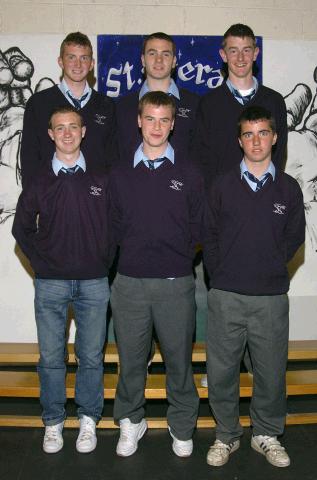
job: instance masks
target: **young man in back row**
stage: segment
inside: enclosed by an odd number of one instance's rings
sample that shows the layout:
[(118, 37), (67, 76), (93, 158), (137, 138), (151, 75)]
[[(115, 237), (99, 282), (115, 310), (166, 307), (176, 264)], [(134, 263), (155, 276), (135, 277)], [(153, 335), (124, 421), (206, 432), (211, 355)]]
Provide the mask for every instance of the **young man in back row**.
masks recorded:
[(113, 168), (110, 183), (114, 230), (120, 249), (118, 272), (112, 287), (111, 304), (120, 361), (120, 372), (114, 407), (114, 419), (120, 423), (120, 437), (117, 447), (117, 454), (121, 456), (131, 456), (136, 450), (140, 439), (148, 428), (144, 415), (144, 392), (147, 375), (147, 358), (151, 343), (153, 326), (156, 331), (166, 368), (166, 386), (169, 405), (167, 415), (169, 430), (173, 440), (173, 452), (182, 458), (191, 455), (193, 447), (192, 437), (196, 424), (199, 400), (193, 378), (191, 359), (193, 335), (195, 328), (195, 283), (192, 271), (196, 245), (199, 241), (203, 210), (204, 196), (203, 180), (185, 157), (180, 157), (167, 140), (174, 125), (175, 105), (173, 97), (161, 92), (148, 92), (140, 99), (138, 124), (142, 132), (143, 141), (131, 156), (128, 164)]
[(284, 468), (291, 463), (287, 453), (276, 438), (283, 433), (286, 413), (286, 369), (288, 353), (289, 307), (287, 293), (289, 286), (287, 264), (305, 239), (305, 218), (302, 192), (296, 180), (275, 167), (271, 159), (272, 148), (278, 140), (274, 117), (264, 107), (250, 106), (244, 110), (240, 117), (238, 127), (239, 142), (244, 152), (244, 159), (230, 171), (217, 177), (208, 189), (203, 240), (204, 262), (209, 275), (211, 288), (208, 295), (207, 358), (208, 390), (210, 406), (217, 423), (216, 441), (207, 454), (207, 463), (213, 466), (221, 466), (227, 462), (230, 454), (239, 448), (243, 430), (239, 422), (239, 391), (240, 365), (246, 345), (248, 345), (253, 366), (253, 393), (250, 410), (253, 433), (251, 441), (252, 448), (265, 456), (272, 465)]
[(178, 88), (172, 77), (175, 69), (177, 60), (176, 55), (176, 46), (172, 37), (162, 32), (158, 32), (148, 35), (145, 39), (143, 45), (141, 58), (146, 78), (140, 90), (126, 95), (120, 98), (116, 106), (117, 130), (118, 147), (120, 154), (120, 160), (124, 162), (129, 162), (129, 155), (131, 151), (135, 151), (142, 141), (142, 136), (135, 120), (138, 113), (138, 102), (148, 91), (161, 91), (170, 95), (174, 98), (176, 106), (174, 129), (170, 136), (170, 143), (179, 156), (182, 157), (182, 151), (186, 154), (192, 140), (195, 124), (196, 111), (198, 106), (199, 99), (198, 95), (183, 88)]
[(77, 452), (88, 453), (95, 449), (97, 443), (96, 432), (96, 423), (100, 420), (104, 402), (103, 367), (103, 350), (106, 332), (106, 314), (110, 292), (107, 277), (112, 258), (112, 252), (109, 228), (109, 198), (107, 173), (91, 166), (79, 149), (86, 132), (81, 115), (70, 104), (55, 110), (51, 115), (48, 133), (57, 148), (48, 165), (23, 190), (18, 202), (12, 232), (23, 252), (28, 257), (35, 274), (35, 315), (40, 355), (38, 370), (40, 382), (40, 400), (43, 410), (42, 417), (45, 428), (43, 450), (47, 453), (56, 453), (64, 447), (62, 434), (66, 413), (65, 360), (66, 354), (65, 349), (69, 304), (73, 306), (76, 327), (75, 352), (78, 366), (76, 378), (75, 396), (80, 424), (80, 430), (76, 445)]
[(196, 122), (196, 130), (193, 147), (193, 157), (202, 170), (206, 185), (210, 184), (215, 175), (225, 173), (242, 161), (241, 149), (236, 134), (236, 126), (239, 116), (247, 106), (256, 105), (262, 106), (271, 112), (276, 122), (276, 129), (279, 140), (272, 153), (272, 161), (276, 167), (282, 168), (286, 153), (287, 137), (287, 119), (285, 102), (282, 95), (270, 88), (259, 84), (253, 73), (253, 67), (259, 53), (259, 48), (256, 44), (256, 39), (252, 30), (249, 26), (241, 24), (234, 24), (226, 31), (223, 37), (222, 47), (219, 52), (222, 58), (227, 74), (221, 86), (212, 90), (202, 97), (198, 108)]
[(82, 142), (81, 148), (87, 162), (92, 166), (105, 169), (106, 165), (111, 164), (116, 154), (114, 144), (114, 102), (106, 96), (93, 90), (88, 83), (88, 77), (93, 70), (95, 64), (91, 42), (87, 36), (79, 31), (67, 35), (60, 47), (60, 54), (58, 58), (58, 63), (62, 70), (62, 79), (60, 84), (36, 93), (28, 100), (24, 115), (21, 154), (22, 184), (23, 188), (30, 182), (32, 182), (43, 166), (48, 166), (55, 150), (54, 144), (47, 134), (47, 125), (52, 111), (58, 107), (71, 105), (79, 111), (87, 128), (87, 133)]

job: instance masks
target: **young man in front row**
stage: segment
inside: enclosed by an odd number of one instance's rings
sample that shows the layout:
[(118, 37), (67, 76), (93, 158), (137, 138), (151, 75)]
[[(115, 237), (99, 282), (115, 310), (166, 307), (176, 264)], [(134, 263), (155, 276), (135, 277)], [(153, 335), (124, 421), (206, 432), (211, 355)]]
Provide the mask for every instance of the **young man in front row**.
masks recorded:
[(230, 454), (239, 448), (242, 428), (239, 422), (239, 387), (240, 363), (247, 342), (253, 365), (253, 394), (250, 410), (253, 432), (251, 448), (264, 455), (273, 466), (286, 467), (291, 463), (288, 454), (276, 438), (283, 433), (286, 411), (286, 368), (288, 347), (289, 309), (287, 293), (289, 286), (287, 263), (304, 241), (305, 223), (302, 192), (296, 180), (275, 168), (271, 160), (272, 147), (278, 139), (274, 120), (270, 112), (262, 107), (252, 106), (243, 111), (239, 120), (239, 142), (244, 152), (244, 157), (239, 166), (219, 177), (210, 187), (207, 194), (208, 207), (206, 214), (203, 238), (204, 259), (210, 278), (211, 289), (208, 294), (207, 363), (209, 402), (217, 423), (216, 441), (207, 454), (207, 463), (214, 466), (224, 465), (228, 460)]
[(104, 400), (103, 371), (103, 349), (106, 332), (106, 315), (109, 296), (109, 289), (107, 276), (111, 258), (111, 252), (108, 225), (109, 200), (107, 174), (93, 171), (79, 149), (85, 130), (81, 114), (70, 105), (57, 108), (50, 118), (48, 134), (55, 143), (56, 150), (50, 166), (46, 166), (23, 191), (18, 202), (12, 232), (23, 252), (28, 258), (35, 273), (35, 313), (40, 354), (38, 369), (41, 390), (40, 399), (43, 410), (42, 416), (45, 427), (43, 448), (46, 453), (57, 453), (63, 446), (62, 431), (66, 415), (65, 410), (66, 395), (65, 386), (65, 349), (68, 306), (72, 303), (76, 324), (75, 352), (78, 364), (76, 379), (75, 396), (80, 422), (80, 430), (76, 444), (77, 452), (90, 453), (96, 446), (96, 423), (101, 417)]
[(120, 373), (114, 407), (114, 418), (120, 425), (120, 437), (117, 447), (117, 455), (128, 456), (136, 451), (139, 439), (144, 435), (147, 425), (144, 415), (144, 391), (147, 374), (147, 358), (151, 343), (153, 325), (156, 331), (166, 368), (166, 386), (169, 405), (167, 415), (169, 430), (173, 440), (172, 448), (175, 454), (181, 457), (190, 456), (193, 448), (192, 436), (196, 423), (199, 401), (193, 378), (191, 360), (193, 335), (195, 327), (195, 285), (192, 270), (195, 246), (199, 242), (203, 203), (203, 180), (184, 158), (178, 158), (168, 141), (168, 137), (174, 125), (175, 105), (173, 98), (162, 92), (149, 92), (140, 99), (138, 123), (142, 132), (143, 142), (131, 156), (130, 164), (114, 168), (111, 175), (111, 196), (114, 212), (114, 226), (120, 250), (118, 272), (112, 288), (111, 303), (120, 361)]

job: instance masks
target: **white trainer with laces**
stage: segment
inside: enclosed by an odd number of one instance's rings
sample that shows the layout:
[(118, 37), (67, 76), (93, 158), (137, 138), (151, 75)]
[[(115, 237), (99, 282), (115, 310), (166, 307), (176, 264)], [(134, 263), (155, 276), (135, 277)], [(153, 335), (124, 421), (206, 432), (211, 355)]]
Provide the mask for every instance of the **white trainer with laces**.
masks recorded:
[(214, 466), (221, 466), (227, 463), (229, 459), (230, 454), (237, 450), (240, 445), (240, 440), (237, 440), (228, 444), (223, 443), (218, 438), (210, 448), (207, 455), (207, 464)]
[(177, 439), (172, 433), (170, 427), (168, 427), (169, 432), (173, 440), (172, 447), (172, 448), (175, 454), (179, 457), (188, 457), (192, 454), (193, 448), (193, 440), (191, 439), (185, 441)]
[(143, 418), (140, 423), (134, 424), (127, 418), (124, 419), (120, 420), (120, 437), (117, 445), (116, 450), (117, 455), (125, 457), (129, 456), (136, 452), (138, 446), (138, 442), (142, 437), (145, 433), (147, 429), (147, 421)]
[(286, 467), (290, 465), (290, 459), (284, 447), (279, 442), (276, 437), (268, 436), (258, 435), (256, 436), (252, 436), (251, 443), (251, 447), (256, 451), (260, 453), (265, 456), (268, 462), (274, 466), (279, 467)]
[(61, 422), (61, 423), (54, 425), (45, 427), (45, 433), (43, 441), (43, 448), (44, 452), (49, 453), (56, 453), (62, 449), (63, 447), (63, 438), (62, 434), (64, 423), (65, 422)]
[(81, 453), (89, 453), (93, 451), (96, 447), (97, 443), (96, 430), (96, 424), (94, 420), (90, 417), (83, 415), (80, 419), (80, 429), (78, 437), (76, 443), (76, 450)]

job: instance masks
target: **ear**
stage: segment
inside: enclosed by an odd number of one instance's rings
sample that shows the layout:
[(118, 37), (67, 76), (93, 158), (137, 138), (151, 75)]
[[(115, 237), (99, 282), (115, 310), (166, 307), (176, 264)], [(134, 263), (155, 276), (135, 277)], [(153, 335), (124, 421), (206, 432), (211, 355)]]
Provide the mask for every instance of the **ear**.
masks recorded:
[(175, 55), (173, 58), (172, 68), (173, 70), (176, 66), (177, 59)]
[(224, 49), (220, 49), (219, 52), (220, 55), (224, 63), (227, 63), (227, 57)]
[(52, 141), (53, 140), (54, 142), (55, 138), (54, 133), (52, 129), (48, 129), (48, 134)]
[(141, 118), (139, 114), (138, 116), (138, 125), (140, 129), (141, 127)]
[(242, 143), (240, 138), (238, 138), (239, 144), (242, 149)]
[(257, 57), (259, 53), (259, 47), (256, 47), (254, 51), (253, 60), (254, 61), (256, 61)]
[(145, 65), (144, 54), (142, 54), (141, 57), (142, 66), (145, 68)]
[(83, 126), (82, 129), (82, 138), (84, 138), (86, 131), (86, 126)]
[(93, 57), (91, 63), (89, 70), (90, 71), (92, 71), (94, 68), (95, 64), (95, 60)]
[(64, 69), (62, 57), (58, 57), (58, 58), (57, 60), (58, 64), (62, 70)]
[(277, 134), (276, 132), (273, 136), (273, 140), (272, 145), (275, 145), (277, 140)]
[(174, 127), (175, 120), (172, 120), (171, 126), (170, 130), (172, 131)]

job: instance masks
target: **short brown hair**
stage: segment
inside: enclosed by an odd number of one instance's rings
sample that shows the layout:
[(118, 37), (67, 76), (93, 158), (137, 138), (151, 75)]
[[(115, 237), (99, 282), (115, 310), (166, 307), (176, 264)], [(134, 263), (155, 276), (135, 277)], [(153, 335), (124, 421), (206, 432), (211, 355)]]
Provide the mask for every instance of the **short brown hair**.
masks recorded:
[(80, 32), (74, 32), (68, 34), (63, 41), (60, 47), (60, 57), (62, 57), (64, 53), (65, 47), (67, 45), (73, 44), (74, 45), (78, 45), (84, 47), (88, 47), (90, 50), (91, 57), (93, 53), (92, 45), (87, 35), (84, 34)]
[(274, 135), (276, 132), (276, 123), (275, 119), (270, 111), (263, 107), (254, 105), (246, 108), (247, 109), (243, 110), (238, 119), (238, 137), (240, 137), (242, 128), (241, 128), (243, 123), (248, 121), (253, 122), (264, 120), (268, 120), (271, 129)]
[(75, 109), (72, 105), (66, 106), (61, 106), (54, 108), (51, 112), (49, 120), (48, 127), (50, 129), (52, 129), (52, 120), (53, 116), (60, 113), (60, 114), (67, 113), (75, 113), (79, 118), (81, 123), (81, 127), (85, 126), (84, 125), (84, 121), (82, 116), (79, 111)]
[(226, 41), (229, 36), (244, 38), (246, 37), (251, 38), (254, 44), (254, 48), (256, 45), (256, 38), (253, 31), (249, 26), (239, 23), (237, 24), (231, 25), (229, 28), (225, 33), (223, 37), (222, 44), (222, 48), (225, 48), (226, 44)]
[(143, 112), (145, 105), (152, 105), (158, 107), (162, 106), (166, 106), (171, 108), (172, 115), (172, 119), (175, 119), (176, 106), (174, 98), (164, 92), (160, 91), (149, 91), (139, 100), (138, 113), (141, 116)]
[(164, 40), (170, 43), (171, 43), (172, 47), (173, 56), (175, 57), (176, 55), (176, 45), (172, 37), (169, 35), (165, 33), (161, 32), (156, 32), (146, 36), (146, 37), (143, 42), (142, 51), (143, 56), (145, 54), (147, 42), (153, 39), (157, 39)]

